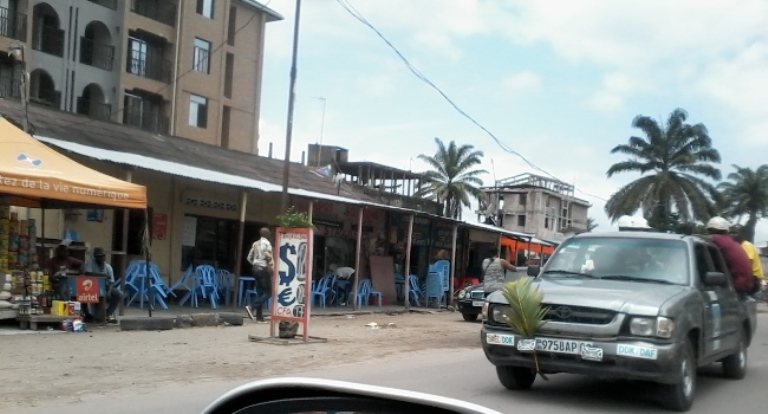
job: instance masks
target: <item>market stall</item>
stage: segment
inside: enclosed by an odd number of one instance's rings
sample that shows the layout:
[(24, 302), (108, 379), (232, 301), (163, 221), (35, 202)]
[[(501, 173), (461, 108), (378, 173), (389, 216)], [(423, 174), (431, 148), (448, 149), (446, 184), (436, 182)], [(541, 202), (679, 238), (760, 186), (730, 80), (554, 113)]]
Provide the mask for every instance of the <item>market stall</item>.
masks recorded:
[(0, 318), (18, 318), (23, 325), (35, 326), (37, 322), (56, 322), (72, 316), (79, 310), (81, 303), (97, 303), (104, 298), (105, 282), (103, 275), (66, 274), (59, 284), (66, 287), (64, 297), (53, 291), (53, 277), (45, 265), (48, 258), (48, 248), (57, 243), (54, 239), (45, 239), (43, 225), (39, 239), (36, 220), (20, 220), (17, 213), (12, 213), (11, 207), (46, 209), (106, 207), (147, 210), (146, 187), (120, 180), (82, 165), (38, 141), (4, 118), (0, 118), (0, 277)]

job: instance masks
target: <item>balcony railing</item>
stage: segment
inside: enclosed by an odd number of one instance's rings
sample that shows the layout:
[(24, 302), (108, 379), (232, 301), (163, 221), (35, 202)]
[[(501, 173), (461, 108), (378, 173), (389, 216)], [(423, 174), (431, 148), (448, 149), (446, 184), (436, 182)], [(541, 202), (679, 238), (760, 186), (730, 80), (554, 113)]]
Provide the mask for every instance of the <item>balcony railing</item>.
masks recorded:
[(33, 49), (49, 54), (54, 55), (59, 57), (63, 57), (65, 35), (64, 30), (48, 26), (34, 27), (33, 45)]
[(4, 7), (0, 7), (0, 36), (6, 37), (22, 41), (26, 41), (27, 19), (27, 15), (23, 13), (13, 12), (9, 9)]
[(171, 61), (159, 58), (154, 58), (144, 52), (130, 51), (128, 58), (127, 66), (126, 70), (130, 73), (135, 75), (152, 79), (167, 83), (171, 82), (172, 69), (173, 67)]
[(131, 0), (131, 10), (135, 13), (157, 21), (171, 26), (175, 26), (177, 8), (175, 3), (165, 0)]
[(95, 4), (115, 10), (117, 9), (117, 0), (88, 0), (91, 2)]
[(109, 71), (113, 69), (114, 50), (115, 50), (113, 46), (99, 43), (85, 37), (81, 37), (80, 58), (81, 63), (100, 68)]
[(0, 97), (7, 98), (20, 99), (21, 95), (20, 87), (21, 85), (19, 78), (8, 76), (2, 76), (0, 79)]
[(98, 119), (109, 121), (111, 118), (111, 105), (79, 97), (77, 100), (77, 113), (89, 116)]
[(43, 105), (52, 107), (58, 109), (60, 108), (61, 100), (61, 92), (54, 90), (41, 90), (37, 92), (37, 96), (31, 96), (30, 101)]
[(130, 125), (136, 127), (152, 132), (167, 134), (169, 129), (169, 118), (167, 117), (160, 116), (157, 110), (147, 109), (143, 109), (140, 107), (133, 107), (127, 106), (124, 111), (124, 124)]

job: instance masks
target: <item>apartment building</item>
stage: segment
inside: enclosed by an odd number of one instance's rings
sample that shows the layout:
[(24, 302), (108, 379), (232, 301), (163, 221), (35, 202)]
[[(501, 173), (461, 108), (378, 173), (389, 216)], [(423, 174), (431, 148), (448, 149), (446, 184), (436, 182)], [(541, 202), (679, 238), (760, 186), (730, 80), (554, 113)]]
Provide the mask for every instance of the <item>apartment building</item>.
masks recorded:
[(495, 186), (482, 188), (488, 199), (487, 208), (479, 213), (489, 222), (508, 230), (532, 234), (541, 239), (553, 241), (561, 241), (565, 232), (582, 231), (587, 229), (588, 210), (592, 204), (574, 196), (575, 187), (562, 181), (526, 173), (496, 181)]
[(249, 0), (0, 0), (0, 51), (13, 53), (0, 53), (0, 97), (19, 99), (21, 73), (28, 72), (29, 103), (84, 115), (91, 118), (116, 122), (159, 133), (175, 135), (242, 152), (257, 153), (264, 36), (267, 23), (283, 19), (280, 15), (258, 2)]

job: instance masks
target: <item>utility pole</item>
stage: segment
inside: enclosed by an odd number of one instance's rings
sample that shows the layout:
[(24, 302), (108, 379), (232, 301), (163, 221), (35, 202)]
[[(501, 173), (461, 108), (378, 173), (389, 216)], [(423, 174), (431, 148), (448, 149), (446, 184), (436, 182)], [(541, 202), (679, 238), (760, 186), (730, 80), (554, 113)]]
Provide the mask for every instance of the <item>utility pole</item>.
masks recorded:
[(294, 28), (292, 54), (292, 64), (290, 74), (289, 99), (288, 108), (286, 134), (286, 143), (284, 164), (281, 206), (281, 212), (287, 211), (289, 202), (288, 188), (289, 184), (290, 164), (291, 146), (293, 127), (293, 121), (295, 98), (295, 86), (297, 74), (297, 61), (301, 0), (296, 0), (296, 4)]

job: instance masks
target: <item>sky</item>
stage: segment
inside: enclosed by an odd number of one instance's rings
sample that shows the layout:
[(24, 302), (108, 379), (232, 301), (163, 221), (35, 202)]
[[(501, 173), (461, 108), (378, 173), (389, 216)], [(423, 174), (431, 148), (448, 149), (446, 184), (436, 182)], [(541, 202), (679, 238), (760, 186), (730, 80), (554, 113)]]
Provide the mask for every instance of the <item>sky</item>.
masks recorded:
[[(630, 0), (618, 1), (489, 0), (346, 0), (393, 44), (407, 60), (475, 120), (535, 166), (577, 187), (576, 195), (592, 203), (589, 214), (599, 225), (596, 232), (616, 229), (603, 210), (605, 202), (619, 187), (640, 177), (629, 172), (607, 179), (606, 170), (624, 157), (610, 154), (610, 149), (641, 133), (630, 126), (635, 115), (647, 115), (663, 121), (676, 107), (687, 110), (690, 123), (705, 123), (724, 161), (720, 166), (725, 178), (735, 164), (754, 168), (768, 161), (768, 111), (765, 106), (768, 81), (768, 2), (764, 0)], [(346, 11), (337, 0), (303, 0), (301, 11), (292, 158), (296, 162), (311, 142), (347, 147), (351, 161), (373, 161), (415, 171), (427, 169), (417, 156), (435, 153), (434, 137), (471, 145), (484, 152), (485, 183), (527, 172), (546, 175), (500, 147), (488, 134), (463, 116), (432, 88), (412, 74), (387, 43)], [(267, 25), (260, 126), (259, 152), (265, 156), (272, 142), (275, 157), (284, 157), (295, 0), (270, 0), (268, 6), (286, 18)], [(756, 245), (765, 245), (768, 238), (768, 219), (759, 222)]]

